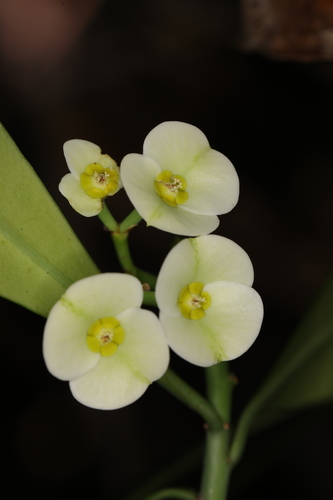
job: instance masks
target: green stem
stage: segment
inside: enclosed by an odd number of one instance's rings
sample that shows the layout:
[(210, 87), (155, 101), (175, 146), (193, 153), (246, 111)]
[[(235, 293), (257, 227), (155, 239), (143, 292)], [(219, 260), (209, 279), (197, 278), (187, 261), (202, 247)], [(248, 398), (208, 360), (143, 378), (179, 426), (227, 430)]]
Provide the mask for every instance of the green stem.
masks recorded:
[(111, 236), (118, 258), (123, 270), (127, 273), (134, 275), (136, 275), (136, 268), (132, 260), (131, 254), (129, 249), (128, 240), (129, 233), (124, 233), (117, 231), (111, 232)]
[(194, 490), (175, 488), (171, 488), (167, 489), (161, 490), (145, 498), (147, 499), (144, 500), (158, 500), (169, 499), (190, 500), (194, 500), (197, 498), (197, 494)]
[(144, 293), (143, 304), (149, 306), (157, 307), (156, 299), (155, 296), (155, 292), (151, 291), (144, 291)]
[(143, 283), (148, 283), (151, 288), (155, 288), (156, 282), (156, 276), (148, 272), (142, 270), (136, 267), (133, 262), (131, 256), (128, 243), (128, 238), (130, 229), (137, 225), (142, 219), (136, 210), (133, 210), (125, 219), (121, 224), (118, 224), (105, 204), (104, 205), (103, 209), (98, 216), (104, 225), (110, 232), (117, 255), (122, 268), (125, 272), (135, 276)]
[(229, 432), (230, 424), (231, 392), (233, 381), (228, 372), (227, 362), (223, 362), (206, 369), (207, 390), (208, 400), (216, 410), (224, 424), (222, 428), (218, 429), (207, 428), (206, 447), (204, 461), (204, 467), (201, 490), (201, 498), (204, 500), (225, 500), (227, 497), (227, 490), (231, 469), (229, 461)]
[(221, 429), (223, 425), (220, 417), (216, 411), (205, 398), (184, 381), (169, 368), (162, 378), (158, 380), (158, 383), (165, 389), (182, 402), (201, 416), (207, 424), (210, 429), (215, 430)]
[(227, 362), (221, 362), (206, 369), (207, 396), (209, 400), (216, 409), (225, 423), (229, 423), (231, 415), (231, 394), (234, 383), (234, 377), (229, 374)]
[(138, 212), (134, 209), (122, 222), (119, 226), (119, 232), (125, 232), (132, 228), (132, 227), (137, 225), (142, 219)]
[[(136, 276), (141, 282), (142, 283), (146, 283), (153, 289), (155, 289), (156, 285), (157, 277), (151, 273), (145, 271), (139, 268), (136, 268)], [(150, 304), (152, 305), (156, 305), (156, 301), (154, 304)]]
[(156, 276), (148, 272), (142, 270), (136, 267), (133, 262), (130, 251), (128, 242), (129, 232), (112, 231), (111, 235), (112, 239), (118, 258), (123, 270), (127, 273), (131, 274), (139, 279), (143, 283), (148, 283), (150, 287), (154, 289), (156, 284)]
[(204, 464), (204, 470), (201, 489), (201, 498), (204, 500), (225, 500), (227, 497), (227, 490), (230, 471), (230, 465), (227, 461), (228, 449), (227, 431), (207, 431)]
[(98, 216), (106, 228), (110, 231), (116, 231), (118, 226), (117, 222), (112, 215), (105, 203), (102, 210)]

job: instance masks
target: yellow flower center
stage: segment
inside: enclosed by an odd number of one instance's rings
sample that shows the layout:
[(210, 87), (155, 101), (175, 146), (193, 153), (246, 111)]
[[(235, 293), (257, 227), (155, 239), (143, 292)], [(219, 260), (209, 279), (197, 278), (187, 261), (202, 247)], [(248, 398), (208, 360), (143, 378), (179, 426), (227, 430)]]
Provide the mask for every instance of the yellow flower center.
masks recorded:
[(80, 177), (80, 182), (81, 186), (88, 195), (93, 198), (103, 198), (107, 196), (111, 195), (117, 190), (118, 186), (119, 179), (119, 175), (116, 169), (110, 168), (104, 168), (98, 163), (91, 163), (86, 167), (85, 172), (82, 173)]
[(187, 201), (189, 196), (186, 191), (187, 184), (185, 178), (179, 175), (174, 175), (170, 170), (164, 170), (157, 176), (154, 182), (154, 186), (155, 190), (160, 198), (162, 198), (164, 202), (171, 206), (176, 206), (182, 204)]
[(125, 332), (116, 318), (112, 317), (105, 317), (100, 319), (99, 319), (91, 325), (88, 331), (86, 339), (87, 345), (92, 352), (99, 353), (103, 356), (106, 357), (113, 355), (118, 348), (118, 346), (124, 342)]
[(188, 319), (198, 320), (203, 318), (206, 314), (205, 311), (210, 307), (211, 303), (211, 295), (207, 292), (203, 291), (204, 284), (200, 282), (194, 282), (184, 287), (180, 293), (178, 300), (178, 305), (183, 316)]

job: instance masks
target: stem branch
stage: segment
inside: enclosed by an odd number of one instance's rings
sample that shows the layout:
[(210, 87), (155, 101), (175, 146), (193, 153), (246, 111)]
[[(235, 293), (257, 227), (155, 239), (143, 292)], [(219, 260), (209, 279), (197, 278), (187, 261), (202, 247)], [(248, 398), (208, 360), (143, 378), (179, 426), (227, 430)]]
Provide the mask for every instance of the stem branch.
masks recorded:
[(137, 225), (142, 219), (138, 212), (134, 209), (122, 222), (119, 226), (119, 232), (125, 232), (132, 228), (132, 227)]
[(106, 228), (111, 232), (116, 230), (118, 225), (117, 221), (114, 218), (105, 203), (104, 204), (102, 211), (97, 215)]

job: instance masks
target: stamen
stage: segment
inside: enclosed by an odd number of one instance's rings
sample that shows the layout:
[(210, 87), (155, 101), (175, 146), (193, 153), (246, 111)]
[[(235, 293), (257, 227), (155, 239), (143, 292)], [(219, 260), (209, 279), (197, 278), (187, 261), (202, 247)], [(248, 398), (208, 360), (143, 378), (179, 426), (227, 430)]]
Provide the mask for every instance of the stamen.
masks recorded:
[(192, 319), (197, 320), (201, 319), (206, 315), (205, 311), (210, 307), (211, 303), (211, 298), (208, 292), (203, 291), (204, 284), (200, 282), (193, 282), (183, 288), (179, 296), (178, 301), (178, 305), (183, 316), (188, 319)]
[(117, 170), (113, 168), (104, 168), (98, 163), (92, 163), (86, 167), (85, 172), (82, 173), (80, 177), (80, 183), (85, 192), (92, 198), (104, 198), (116, 192), (118, 188), (119, 178), (119, 174)]
[(170, 171), (164, 170), (157, 176), (154, 182), (154, 186), (155, 190), (159, 197), (163, 199), (164, 202), (171, 206), (175, 207), (186, 202), (189, 196), (187, 191), (185, 191), (187, 184), (185, 178), (179, 175), (175, 175)]
[(123, 344), (125, 337), (125, 332), (116, 318), (112, 317), (105, 317), (98, 320), (91, 325), (88, 331), (86, 339), (88, 348), (93, 352), (98, 353), (105, 357), (113, 355), (117, 350), (119, 345)]

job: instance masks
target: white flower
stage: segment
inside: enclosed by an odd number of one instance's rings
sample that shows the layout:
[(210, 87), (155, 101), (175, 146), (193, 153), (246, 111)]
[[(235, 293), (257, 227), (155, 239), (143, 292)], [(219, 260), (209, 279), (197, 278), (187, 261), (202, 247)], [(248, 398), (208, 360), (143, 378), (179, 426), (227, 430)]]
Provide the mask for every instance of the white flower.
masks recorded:
[(260, 296), (251, 286), (253, 282), (253, 267), (248, 255), (237, 244), (226, 238), (215, 235), (207, 235), (192, 239), (185, 239), (176, 245), (167, 256), (159, 273), (156, 286), (156, 299), (160, 312), (160, 320), (165, 330), (169, 346), (180, 356), (191, 363), (201, 366), (209, 366), (222, 361), (233, 359), (243, 354), (252, 344), (258, 335), (263, 317), (263, 306)]
[(135, 208), (148, 225), (176, 234), (191, 236), (207, 234), (215, 230), (220, 223), (217, 215), (229, 212), (237, 204), (239, 193), (239, 182), (237, 174), (231, 162), (221, 153), (210, 148), (207, 138), (199, 129), (189, 124), (178, 122), (164, 122), (152, 130), (145, 139), (143, 147), (143, 154), (128, 154), (121, 162), (120, 173), (125, 190)]
[(66, 197), (73, 208), (79, 213), (84, 216), (89, 217), (97, 215), (102, 211), (104, 198), (113, 195), (118, 192), (121, 187), (119, 172), (119, 168), (114, 160), (106, 154), (102, 154), (100, 147), (88, 141), (77, 139), (67, 141), (64, 145), (64, 154), (69, 169), (71, 173), (64, 176), (59, 185), (60, 192)]
[(142, 284), (133, 276), (115, 273), (106, 273), (85, 278), (71, 285), (63, 296), (53, 307), (47, 320), (44, 333), (43, 348), (44, 357), (48, 370), (57, 378), (70, 381), (70, 388), (75, 398), (86, 406), (101, 409), (116, 409), (127, 405), (138, 399), (146, 390), (149, 384), (161, 377), (167, 369), (169, 361), (169, 351), (161, 324), (154, 313), (140, 308), (143, 297)]

